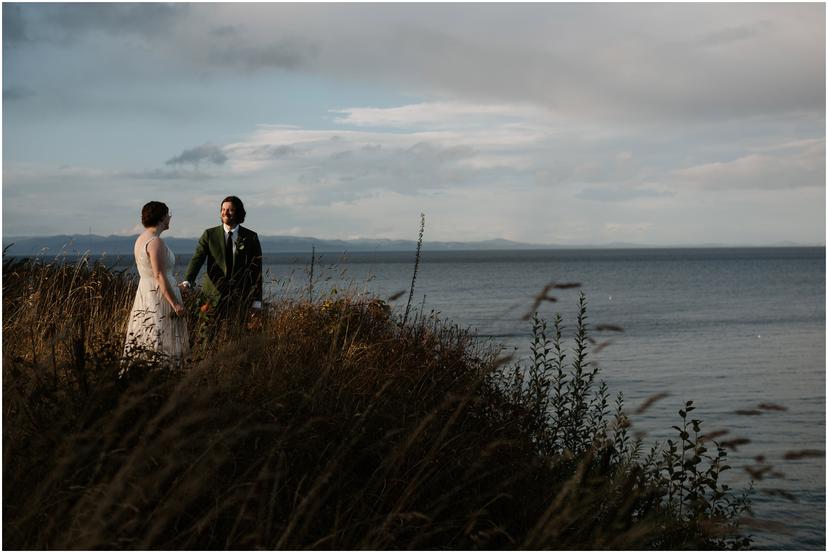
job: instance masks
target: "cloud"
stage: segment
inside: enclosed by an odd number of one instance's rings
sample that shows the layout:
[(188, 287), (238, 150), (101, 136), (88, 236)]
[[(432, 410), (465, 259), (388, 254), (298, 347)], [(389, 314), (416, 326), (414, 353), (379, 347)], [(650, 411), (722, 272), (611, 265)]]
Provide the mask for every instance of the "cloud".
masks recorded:
[[(504, 189), (533, 185), (563, 190), (572, 198), (605, 204), (652, 205), (653, 200), (668, 200), (686, 188), (718, 189), (725, 186), (749, 190), (814, 186), (820, 177), (819, 167), (824, 161), (824, 138), (742, 145), (717, 136), (717, 126), (696, 129), (695, 145), (664, 142), (660, 131), (586, 127), (546, 110), (499, 104), (453, 102), (421, 103), (385, 108), (341, 108), (342, 121), (356, 129), (312, 129), (281, 125), (262, 125), (239, 142), (228, 144), (222, 149), (228, 157), (227, 173), (248, 179), (276, 175), (278, 184), (304, 187), (300, 202), (326, 205), (369, 197), (385, 190), (409, 196), (420, 196), (454, 190), (498, 186)], [(732, 162), (709, 161), (722, 155), (716, 152), (734, 152)], [(689, 155), (704, 162), (682, 167), (682, 159)], [(742, 130), (748, 134), (759, 131), (746, 124)]]
[(431, 143), (425, 142), (418, 142), (399, 153), (410, 158), (416, 162), (435, 163), (450, 163), (458, 160), (475, 156), (476, 152), (473, 148), (467, 145), (447, 146), (437, 146)]
[[(9, 146), (3, 176), (9, 226), (55, 214), (55, 226), (70, 226), (85, 201), (113, 196), (109, 219), (120, 229), (146, 199), (157, 197), (194, 210), (187, 228), (203, 229), (192, 199), (198, 194), (215, 212), (214, 202), (235, 191), (261, 209), (263, 227), (319, 229), (319, 234), (410, 234), (399, 222), (424, 210), (437, 216), (432, 227), (446, 239), (502, 236), (531, 241), (533, 234), (583, 242), (617, 238), (602, 225), (609, 220), (632, 234), (638, 221), (652, 221), (654, 240), (680, 242), (699, 228), (710, 235), (738, 232), (766, 237), (762, 221), (778, 215), (774, 232), (796, 241), (824, 223), (825, 141), (825, 6), (818, 4), (324, 4), (20, 4), (4, 4), (4, 98), (22, 100), (36, 90), (35, 101), (8, 101), (4, 128)], [(33, 155), (43, 164), (30, 170), (13, 167)], [(116, 203), (130, 197), (129, 213)], [(49, 206), (38, 215), (26, 205)], [(187, 215), (175, 209), (182, 229)]]
[(602, 202), (623, 202), (647, 198), (657, 198), (672, 197), (674, 193), (667, 191), (662, 191), (644, 188), (635, 188), (633, 184), (631, 187), (595, 188), (587, 188), (573, 196), (578, 199)]
[(209, 31), (211, 35), (218, 37), (223, 37), (236, 36), (240, 34), (241, 30), (238, 26), (234, 25), (221, 25), (213, 28)]
[(708, 32), (703, 36), (698, 39), (697, 44), (707, 47), (720, 46), (747, 40), (754, 38), (759, 38), (773, 29), (773, 23), (767, 20), (763, 20), (750, 24), (730, 27)]
[(388, 108), (380, 108), (368, 107), (339, 109), (330, 111), (341, 115), (335, 118), (335, 123), (368, 127), (428, 128), (461, 127), (469, 125), (480, 126), (487, 126), (511, 120), (516, 121), (523, 121), (527, 119), (550, 118), (552, 114), (541, 108), (529, 105), (469, 103), (455, 101), (451, 102), (426, 102)]
[[(247, 151), (247, 156), (252, 159), (257, 159), (264, 160), (285, 158), (300, 155), (300, 150), (293, 146), (289, 145), (268, 145), (255, 146)], [(238, 145), (234, 147), (238, 149)]]
[[(154, 180), (158, 181), (173, 180), (189, 180), (204, 181), (214, 178), (214, 176), (194, 169), (190, 170), (181, 168), (169, 169), (121, 170), (102, 169), (98, 167), (74, 165), (63, 165), (56, 167), (40, 164), (22, 165), (18, 164), (4, 166), (4, 177), (13, 182), (35, 183), (39, 186), (46, 185), (55, 182), (70, 182), (74, 180), (81, 180), (88, 183), (104, 183), (119, 181), (124, 179), (133, 180)], [(4, 190), (4, 196), (8, 192), (14, 194), (14, 189)]]
[[(267, 44), (248, 44), (235, 33), (226, 33), (219, 36), (224, 40), (207, 45), (205, 59), (213, 66), (240, 68), (251, 70), (268, 69), (278, 69), (295, 70), (310, 64), (317, 51), (317, 47), (299, 39), (284, 40)], [(229, 42), (232, 40), (242, 42)]]
[[(738, 118), (764, 113), (797, 110), (824, 111), (824, 10), (821, 6), (739, 5), (640, 6), (632, 5), (563, 6), (553, 4), (513, 6), (508, 12), (498, 6), (485, 6), (473, 11), (462, 6), (397, 6), (371, 14), (342, 6), (321, 17), (319, 27), (336, 14), (342, 23), (320, 42), (320, 52), (312, 70), (345, 77), (380, 80), (427, 97), (473, 101), (490, 104), (524, 102), (594, 120), (670, 120)], [(699, 36), (718, 45), (715, 50), (698, 47)], [(305, 24), (308, 36), (315, 36), (315, 25)], [(356, 13), (365, 16), (357, 24)]]
[[(242, 6), (208, 2), (204, 4), (100, 4), (24, 5), (11, 16), (26, 15), (26, 35), (43, 39), (94, 35), (108, 39), (107, 48), (134, 53), (134, 37), (146, 38), (145, 46), (157, 56), (149, 66), (159, 72), (177, 70), (181, 78), (200, 79), (204, 74), (288, 71), (330, 80), (343, 79), (368, 86), (392, 88), (435, 101), (538, 106), (556, 113), (564, 112), (584, 120), (640, 122), (735, 119), (800, 111), (823, 115), (825, 107), (825, 7), (820, 4), (584, 4), (519, 4), (515, 6), (450, 4), (246, 4)], [(358, 125), (378, 124), (369, 107), (343, 115), (343, 121)], [(392, 114), (404, 125), (418, 114), (383, 112), (387, 124)]]
[(142, 3), (81, 3), (71, 4), (38, 5), (32, 9), (42, 17), (54, 38), (62, 40), (75, 40), (81, 38), (87, 33), (98, 32), (121, 38), (125, 35), (141, 36), (151, 38), (168, 35), (172, 32), (176, 24), (186, 17), (189, 8), (186, 4)]
[[(502, 169), (510, 154), (499, 150), (509, 143), (508, 134), (504, 142), (497, 142), (498, 129), (488, 129), (486, 136), (482, 130), (475, 133), (460, 133), (452, 131), (429, 131), (389, 132), (378, 130), (347, 130), (335, 129), (313, 130), (283, 126), (262, 126), (243, 141), (224, 146), (231, 159), (228, 165), (231, 174), (243, 176), (278, 174), (281, 181), (305, 186), (309, 197), (318, 202), (348, 201), (375, 193), (379, 190), (393, 190), (408, 195), (487, 181)], [(500, 165), (491, 163), (493, 155), (506, 156)]]
[(3, 99), (6, 101), (15, 101), (24, 100), (35, 96), (36, 92), (28, 87), (20, 86), (11, 86), (3, 89)]
[(2, 7), (3, 19), (2, 30), (3, 38), (2, 42), (4, 48), (12, 48), (19, 44), (27, 42), (29, 39), (27, 31), (27, 25), (23, 13), (23, 6), (19, 4), (7, 3), (3, 3)]
[(185, 180), (202, 181), (215, 178), (215, 176), (195, 169), (191, 170), (177, 169), (170, 170), (162, 169), (150, 169), (152, 170), (134, 171), (124, 171), (117, 174), (118, 176), (133, 179), (166, 181), (164, 180)]
[(207, 143), (185, 151), (180, 154), (166, 161), (166, 165), (177, 165), (187, 163), (197, 165), (204, 160), (217, 165), (223, 165), (228, 159), (221, 147)]
[(611, 235), (619, 235), (641, 234), (652, 230), (655, 226), (655, 224), (651, 222), (625, 223), (608, 222), (604, 224), (604, 229)]
[(825, 144), (824, 139), (820, 141), (803, 141), (800, 148), (790, 149), (792, 145), (788, 144), (785, 149), (775, 155), (768, 153), (752, 153), (728, 161), (705, 163), (672, 171), (672, 175), (680, 185), (716, 190), (735, 189), (760, 190), (807, 188), (824, 188), (826, 183), (825, 162)]

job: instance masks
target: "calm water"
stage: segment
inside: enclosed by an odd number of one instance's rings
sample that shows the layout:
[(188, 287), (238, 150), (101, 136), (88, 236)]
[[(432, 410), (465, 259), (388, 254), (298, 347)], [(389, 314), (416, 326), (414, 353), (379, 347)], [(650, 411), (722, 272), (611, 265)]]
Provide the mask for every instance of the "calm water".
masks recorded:
[[(742, 468), (760, 454), (786, 477), (759, 481), (754, 498), (755, 517), (785, 523), (791, 535), (754, 532), (757, 547), (779, 549), (822, 549), (825, 545), (825, 459), (783, 460), (786, 450), (825, 449), (825, 319), (825, 250), (821, 248), (770, 248), (766, 249), (714, 249), (467, 252), (423, 252), (415, 290), (414, 304), (474, 330), (482, 338), (499, 344), (520, 356), (527, 355), (531, 325), (520, 318), (532, 307), (534, 297), (550, 282), (580, 282), (589, 302), (589, 321), (623, 326), (624, 332), (597, 336), (599, 340), (610, 339), (613, 343), (594, 357), (613, 393), (622, 391), (631, 410), (656, 392), (671, 394), (633, 422), (636, 429), (647, 431), (649, 440), (668, 438), (670, 425), (678, 424), (677, 411), (686, 399), (693, 399), (705, 430), (730, 429), (730, 437), (747, 437), (751, 443), (730, 454), (735, 483), (744, 485), (749, 479)], [(363, 253), (346, 255), (321, 254), (314, 265), (314, 291), (317, 295), (348, 287), (386, 297), (409, 288), (413, 266), (413, 253)], [(266, 278), (272, 295), (296, 295), (307, 291), (310, 256), (280, 254), (266, 256)], [(560, 311), (566, 324), (574, 325), (578, 289), (556, 292), (558, 303), (544, 302), (538, 310), (547, 318)], [(781, 404), (789, 410), (749, 417), (733, 414), (736, 409), (752, 409), (762, 402)], [(797, 503), (760, 492), (772, 488), (788, 490), (798, 498)], [(403, 311), (408, 294), (391, 303)]]

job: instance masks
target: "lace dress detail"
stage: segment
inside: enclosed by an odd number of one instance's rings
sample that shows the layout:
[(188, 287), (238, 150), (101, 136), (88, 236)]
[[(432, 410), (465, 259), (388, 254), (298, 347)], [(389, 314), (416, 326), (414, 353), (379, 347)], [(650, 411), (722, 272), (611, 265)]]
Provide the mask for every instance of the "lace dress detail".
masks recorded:
[[(139, 356), (148, 358), (161, 353), (176, 365), (190, 354), (189, 340), (185, 319), (177, 316), (163, 295), (159, 285), (154, 277), (147, 249), (147, 245), (158, 237), (153, 237), (141, 246), (136, 240), (134, 255), (140, 279), (133, 306), (129, 317), (124, 352), (125, 357)], [(172, 272), (176, 257), (164, 242), (165, 268), (165, 277), (176, 300), (181, 303), (181, 295)]]

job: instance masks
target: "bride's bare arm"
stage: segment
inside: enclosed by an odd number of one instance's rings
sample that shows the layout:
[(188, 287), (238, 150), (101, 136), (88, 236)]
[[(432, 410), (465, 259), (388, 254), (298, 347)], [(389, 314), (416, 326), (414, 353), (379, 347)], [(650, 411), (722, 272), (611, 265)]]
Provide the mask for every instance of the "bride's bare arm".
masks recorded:
[(172, 291), (172, 286), (167, 280), (165, 274), (166, 270), (165, 263), (165, 254), (162, 240), (160, 239), (150, 241), (146, 247), (149, 257), (154, 277), (158, 283), (163, 296), (170, 305), (177, 315), (182, 316), (186, 313), (184, 306), (178, 302)]

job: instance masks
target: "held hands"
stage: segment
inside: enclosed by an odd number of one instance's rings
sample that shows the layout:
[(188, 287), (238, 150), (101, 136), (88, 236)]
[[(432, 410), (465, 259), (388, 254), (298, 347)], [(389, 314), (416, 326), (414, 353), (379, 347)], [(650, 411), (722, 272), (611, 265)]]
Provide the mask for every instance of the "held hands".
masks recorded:
[[(176, 285), (180, 290), (184, 298), (188, 297), (191, 292), (191, 287), (189, 283), (185, 281)], [(181, 317), (185, 316), (187, 312), (186, 308), (180, 303), (177, 303), (172, 306), (176, 314)]]

